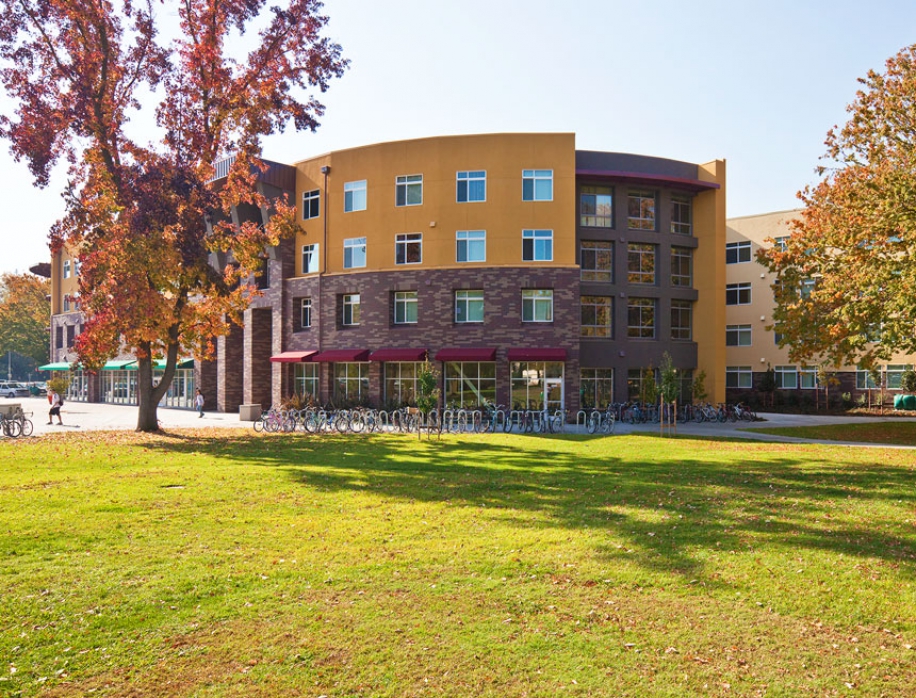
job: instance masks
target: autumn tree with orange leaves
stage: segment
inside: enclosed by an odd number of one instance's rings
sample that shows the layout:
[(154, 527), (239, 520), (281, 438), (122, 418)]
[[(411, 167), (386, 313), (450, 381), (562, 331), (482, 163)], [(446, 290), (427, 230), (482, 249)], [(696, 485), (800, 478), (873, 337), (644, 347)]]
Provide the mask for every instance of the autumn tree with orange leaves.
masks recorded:
[[(265, 248), (296, 230), (294, 203), (266, 200), (257, 191), (262, 138), (291, 124), (297, 129), (316, 129), (324, 106), (309, 92), (322, 91), (347, 68), (339, 46), (321, 35), (327, 21), (317, 0), (287, 0), (286, 6), (266, 8), (264, 0), (183, 0), (172, 3), (94, 0), (0, 0), (0, 80), (16, 104), (15, 115), (2, 117), (0, 129), (17, 159), (26, 161), (37, 185), (47, 187), (53, 166), (67, 162), (66, 213), (51, 231), (52, 251), (65, 247), (80, 258), (80, 298), (87, 320), (75, 348), (85, 367), (97, 368), (125, 346), (138, 358), (138, 431), (157, 430), (157, 406), (171, 382), (179, 355), (213, 353), (213, 339), (228, 332), (228, 318), (237, 320), (256, 290), (249, 283)], [(231, 208), (250, 204), (272, 213), (265, 226), (232, 224)], [(143, 108), (150, 108), (158, 130), (155, 142), (141, 142), (131, 128)], [(234, 156), (228, 178), (214, 187), (214, 162)], [(210, 252), (229, 252), (234, 263), (217, 270), (208, 263)], [(178, 14), (178, 36), (160, 34), (161, 19)], [(153, 384), (153, 360), (167, 359), (163, 380)]]
[(916, 352), (916, 46), (910, 46), (887, 61), (885, 73), (869, 72), (849, 109), (850, 119), (842, 128), (834, 127), (826, 138), (828, 166), (820, 168), (821, 182), (798, 193), (805, 206), (784, 243), (759, 252), (757, 259), (776, 275), (774, 327), (793, 360), (834, 368), (855, 363), (869, 368), (899, 352)]

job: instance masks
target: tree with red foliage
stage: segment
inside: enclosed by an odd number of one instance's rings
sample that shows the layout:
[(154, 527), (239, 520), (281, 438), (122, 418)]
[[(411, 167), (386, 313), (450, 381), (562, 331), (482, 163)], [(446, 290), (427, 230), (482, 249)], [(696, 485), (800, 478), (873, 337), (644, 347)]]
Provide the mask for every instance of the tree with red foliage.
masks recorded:
[[(225, 334), (257, 291), (250, 282), (260, 266), (263, 250), (296, 230), (295, 206), (287, 201), (267, 199), (257, 191), (261, 139), (292, 122), (296, 129), (316, 129), (324, 108), (308, 90), (326, 91), (330, 79), (341, 76), (347, 65), (339, 46), (321, 35), (327, 21), (317, 0), (288, 0), (286, 7), (265, 9), (265, 0), (181, 0), (176, 3), (180, 33), (168, 42), (161, 37), (153, 0), (125, 0), (118, 6), (106, 0), (0, 0), (0, 80), (17, 105), (15, 116), (0, 119), (0, 134), (9, 140), (14, 157), (26, 161), (37, 185), (47, 186), (52, 168), (62, 159), (68, 163), (65, 216), (51, 230), (52, 251), (66, 248), (80, 256), (80, 300), (87, 319), (76, 348), (85, 367), (97, 369), (124, 346), (136, 356), (138, 364), (138, 431), (157, 430), (157, 405), (169, 387), (180, 354), (212, 355), (214, 338)], [(144, 105), (154, 104), (159, 143), (141, 143), (128, 128)], [(266, 225), (232, 224), (231, 209), (248, 204), (270, 212)], [(220, 270), (209, 265), (210, 252), (229, 252), (233, 263)], [(214, 163), (232, 156), (228, 177), (214, 185)], [(166, 358), (165, 375), (153, 384), (153, 360)], [(247, 55), (235, 55), (231, 49), (251, 45)], [(250, 37), (252, 26), (259, 26), (256, 38)]]

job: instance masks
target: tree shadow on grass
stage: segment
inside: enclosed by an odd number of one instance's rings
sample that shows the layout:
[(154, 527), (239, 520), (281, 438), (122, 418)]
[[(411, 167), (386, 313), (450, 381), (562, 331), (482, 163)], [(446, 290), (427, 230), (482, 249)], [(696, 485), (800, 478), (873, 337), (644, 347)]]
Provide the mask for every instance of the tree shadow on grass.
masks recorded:
[(524, 438), (519, 436), (447, 437), (437, 442), (396, 435), (322, 436), (250, 435), (158, 438), (143, 444), (147, 448), (179, 453), (204, 453), (229, 465), (276, 468), (285, 472), (293, 483), (328, 492), (374, 493), (387, 498), (478, 508), (521, 527), (558, 527), (569, 530), (606, 533), (608, 543), (599, 546), (609, 561), (622, 555), (650, 569), (696, 578), (703, 575), (706, 563), (697, 550), (742, 551), (770, 545), (906, 563), (905, 573), (912, 575), (916, 546), (911, 530), (891, 513), (905, 501), (910, 512), (914, 504), (913, 467), (870, 461), (863, 453), (758, 442), (688, 438), (667, 439), (646, 435), (600, 439), (577, 437)]

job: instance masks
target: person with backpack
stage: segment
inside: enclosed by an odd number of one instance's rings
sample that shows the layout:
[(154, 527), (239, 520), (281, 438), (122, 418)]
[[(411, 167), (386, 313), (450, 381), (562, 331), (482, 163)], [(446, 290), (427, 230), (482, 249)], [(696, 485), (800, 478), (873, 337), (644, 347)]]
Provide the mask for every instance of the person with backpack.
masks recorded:
[(61, 395), (57, 391), (52, 389), (49, 398), (51, 403), (51, 407), (49, 411), (49, 418), (48, 425), (53, 424), (53, 417), (56, 416), (58, 420), (58, 425), (63, 425), (60, 411), (64, 401)]

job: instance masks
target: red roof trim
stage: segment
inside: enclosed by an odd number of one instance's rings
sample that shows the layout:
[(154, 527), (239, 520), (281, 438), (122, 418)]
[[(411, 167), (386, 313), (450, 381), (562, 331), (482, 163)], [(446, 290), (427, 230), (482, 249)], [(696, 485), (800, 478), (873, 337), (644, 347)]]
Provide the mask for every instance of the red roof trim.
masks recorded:
[(322, 352), (312, 357), (312, 361), (323, 362), (368, 362), (369, 350), (365, 349), (344, 349), (342, 350), (331, 350)]
[(390, 362), (396, 362), (400, 361), (407, 362), (419, 362), (424, 361), (427, 355), (427, 351), (425, 348), (415, 349), (408, 349), (384, 348), (372, 352), (369, 357), (369, 361)]
[(270, 357), (270, 361), (274, 362), (289, 363), (310, 361), (314, 355), (318, 354), (317, 350), (311, 350), (309, 351), (292, 351), (286, 352)]

